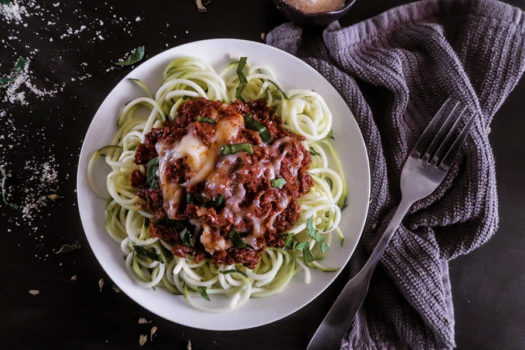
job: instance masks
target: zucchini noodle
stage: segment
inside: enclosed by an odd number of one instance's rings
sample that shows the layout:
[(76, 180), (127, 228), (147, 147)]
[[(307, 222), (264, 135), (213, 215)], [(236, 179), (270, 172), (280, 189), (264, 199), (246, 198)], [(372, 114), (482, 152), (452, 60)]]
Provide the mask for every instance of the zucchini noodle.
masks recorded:
[[(189, 304), (199, 309), (212, 312), (221, 312), (241, 307), (249, 298), (264, 297), (281, 292), (301, 269), (306, 283), (311, 281), (311, 268), (334, 272), (337, 268), (325, 267), (320, 263), (332, 241), (332, 234), (337, 234), (342, 244), (344, 238), (338, 227), (347, 196), (347, 189), (342, 167), (331, 135), (332, 115), (325, 101), (319, 94), (307, 89), (293, 89), (285, 92), (272, 71), (263, 66), (240, 66), (240, 61), (231, 62), (219, 73), (199, 58), (183, 57), (170, 62), (164, 72), (162, 84), (153, 96), (145, 84), (137, 79), (129, 79), (147, 93), (147, 97), (137, 98), (127, 103), (117, 121), (118, 129), (110, 144), (94, 152), (88, 164), (88, 181), (94, 192), (100, 197), (107, 198), (105, 194), (94, 186), (93, 175), (95, 161), (102, 156), (111, 169), (106, 179), (106, 188), (109, 195), (107, 202), (105, 227), (112, 238), (120, 244), (129, 274), (137, 284), (145, 288), (163, 288), (174, 294), (182, 295)], [(149, 234), (149, 220), (153, 214), (141, 209), (141, 200), (137, 195), (137, 189), (130, 185), (130, 175), (136, 168), (144, 172), (144, 166), (134, 164), (135, 150), (152, 128), (161, 127), (165, 121), (177, 119), (177, 109), (185, 100), (198, 97), (230, 103), (239, 97), (246, 101), (264, 98), (282, 119), (285, 129), (304, 137), (303, 145), (310, 151), (312, 162), (309, 171), (314, 183), (310, 191), (298, 199), (301, 211), (298, 219), (289, 231), (284, 249), (268, 248), (261, 253), (261, 262), (252, 270), (240, 264), (215, 266), (208, 258), (196, 263), (192, 256), (182, 258), (171, 254), (171, 245)], [(221, 307), (207, 301), (210, 295), (225, 295), (226, 301)], [(245, 77), (246, 83), (241, 91), (237, 88)]]

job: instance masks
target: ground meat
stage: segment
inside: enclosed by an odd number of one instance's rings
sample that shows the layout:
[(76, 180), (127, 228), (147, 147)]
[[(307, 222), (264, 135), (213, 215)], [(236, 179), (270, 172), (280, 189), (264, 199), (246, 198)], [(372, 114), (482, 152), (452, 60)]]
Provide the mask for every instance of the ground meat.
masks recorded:
[(142, 209), (147, 209), (151, 211), (156, 218), (161, 218), (166, 216), (165, 210), (163, 208), (163, 200), (162, 191), (159, 189), (142, 189), (138, 191), (137, 195), (143, 200)]
[(180, 242), (180, 238), (179, 234), (175, 228), (162, 225), (158, 225), (150, 222), (149, 229), (150, 235), (153, 237), (157, 237), (171, 245), (175, 245), (176, 243)]
[(142, 143), (137, 146), (137, 148), (135, 152), (135, 162), (136, 164), (145, 165), (151, 160), (157, 157), (157, 153), (154, 145), (147, 143)]
[(138, 188), (142, 188), (141, 189), (146, 187), (146, 176), (140, 170), (136, 169), (130, 175), (130, 182), (131, 186)]
[(276, 217), (274, 225), (278, 232), (283, 232), (289, 229), (297, 220), (300, 214), (300, 208), (296, 200), (292, 199), (286, 209), (280, 214)]
[[(181, 244), (178, 234), (173, 228), (152, 227), (152, 234), (173, 244), (173, 254), (183, 257), (187, 255), (194, 256), (196, 260), (209, 256), (215, 264), (227, 264), (240, 263), (250, 268), (256, 267), (260, 260), (259, 252), (268, 247), (284, 247), (283, 235), (298, 219), (301, 210), (296, 200), (309, 191), (314, 181), (308, 173), (312, 157), (302, 144), (304, 138), (288, 131), (283, 127), (280, 117), (275, 115), (264, 99), (245, 103), (238, 100), (229, 105), (218, 101), (209, 101), (203, 98), (195, 98), (182, 103), (178, 109), (178, 117), (173, 121), (165, 122), (162, 128), (153, 129), (145, 137), (144, 142), (137, 147), (135, 158), (136, 164), (144, 164), (157, 156), (156, 147), (161, 142), (164, 149), (177, 144), (184, 135), (192, 134), (201, 140), (206, 149), (207, 155), (186, 155), (172, 160), (162, 169), (164, 181), (178, 185), (177, 191), (166, 192), (167, 198), (163, 198), (163, 182), (159, 181), (161, 189), (145, 189), (145, 177), (139, 170), (131, 174), (132, 186), (139, 188), (139, 197), (144, 200), (143, 208), (152, 211), (155, 219), (167, 217), (163, 205), (173, 199), (169, 193), (177, 193), (177, 209), (167, 211), (178, 220), (193, 220), (209, 228), (210, 237), (201, 243), (198, 237), (196, 247), (190, 247)], [(210, 153), (215, 160), (215, 166), (198, 182), (185, 186), (199, 170), (190, 168), (195, 161), (193, 157), (209, 157)], [(234, 228), (242, 237), (249, 237), (255, 249), (237, 248), (220, 249), (226, 241), (231, 247), (229, 235)], [(239, 116), (249, 115), (269, 131), (271, 139), (263, 142), (259, 131), (244, 128)], [(220, 155), (222, 142), (229, 144), (249, 143), (254, 153), (243, 151), (236, 153), (231, 157)], [(222, 121), (226, 122), (220, 126), (230, 125), (231, 134), (221, 131), (220, 145), (217, 140), (217, 125)], [(282, 177), (284, 185), (280, 188), (274, 186), (272, 181)], [(209, 118), (217, 123), (198, 121), (199, 117)], [(186, 202), (189, 194), (191, 198), (199, 198), (198, 202)], [(221, 197), (220, 205), (215, 201)]]
[(225, 251), (216, 251), (212, 257), (212, 262), (217, 265), (223, 264), (230, 265), (236, 263), (240, 263), (247, 267), (251, 269), (255, 268), (258, 264), (260, 262), (261, 258), (258, 251), (248, 248), (230, 248)]

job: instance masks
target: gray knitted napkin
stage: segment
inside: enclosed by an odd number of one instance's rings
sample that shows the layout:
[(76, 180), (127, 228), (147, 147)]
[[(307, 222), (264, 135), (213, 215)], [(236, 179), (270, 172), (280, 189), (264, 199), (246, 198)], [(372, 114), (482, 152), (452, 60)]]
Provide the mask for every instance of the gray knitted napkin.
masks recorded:
[(496, 232), (498, 221), (494, 160), (488, 137), (489, 124), (494, 114), (518, 81), (525, 68), (524, 12), (501, 2), (476, 0), (436, 1), (432, 0), (414, 3), (396, 8), (364, 22), (343, 29), (336, 21), (325, 30), (322, 37), (290, 24), (282, 24), (267, 35), (267, 42), (302, 58), (327, 78), (344, 98), (357, 119), (365, 140), (370, 161), (372, 181), (370, 209), (360, 246), (366, 259), (383, 232), (400, 198), (399, 183), (400, 171), (412, 147), (440, 105), (450, 96), (466, 104), (476, 116), (475, 124), (465, 146), (444, 182), (435, 193), (414, 205), (388, 247), (372, 280), (368, 295), (341, 348), (373, 349), (398, 348), (430, 349), (454, 347), (454, 317), (448, 267), (449, 260), (479, 247)]

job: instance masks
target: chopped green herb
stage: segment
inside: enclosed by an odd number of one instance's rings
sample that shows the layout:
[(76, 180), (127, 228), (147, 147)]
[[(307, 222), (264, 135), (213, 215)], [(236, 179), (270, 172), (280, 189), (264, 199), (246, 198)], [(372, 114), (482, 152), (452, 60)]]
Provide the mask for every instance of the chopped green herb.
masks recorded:
[(248, 277), (246, 273), (237, 269), (229, 269), (231, 270), (226, 270), (220, 271), (220, 273), (225, 274), (234, 273), (238, 273), (246, 277)]
[(295, 243), (293, 249), (301, 250), (309, 248), (309, 246), (308, 242), (301, 242), (295, 245)]
[(244, 99), (242, 97), (242, 93), (247, 83), (247, 79), (243, 72), (243, 70), (245, 66), (247, 61), (247, 57), (241, 57), (238, 63), (236, 71), (239, 80), (239, 84), (236, 90), (236, 98), (243, 101), (244, 103)]
[(323, 238), (314, 227), (313, 224), (313, 218), (311, 217), (310, 216), (307, 220), (307, 229), (309, 236), (313, 238), (316, 241), (321, 243), (325, 241), (324, 240)]
[(196, 194), (188, 193), (186, 197), (187, 204), (192, 204), (208, 208), (215, 208), (217, 209), (221, 207), (224, 201), (224, 197), (222, 194), (212, 198), (213, 199), (209, 199), (203, 196), (198, 195)]
[(159, 160), (158, 158), (154, 158), (147, 163), (146, 167), (147, 183), (149, 187), (150, 188), (155, 189), (159, 187), (159, 185), (158, 178), (156, 174), (159, 166)]
[(333, 133), (333, 129), (332, 131), (331, 129), (327, 135), (327, 138), (334, 140), (335, 140)]
[(248, 143), (238, 143), (240, 144), (235, 144), (223, 145), (221, 149), (220, 156), (224, 156), (237, 153), (240, 152), (247, 152), (248, 154), (252, 154), (254, 153), (252, 145)]
[(4, 85), (10, 82), (15, 80), (20, 73), (24, 70), (28, 60), (23, 57), (19, 57), (16, 62), (14, 67), (9, 76), (4, 77), (0, 78), (0, 86)]
[(288, 97), (284, 91), (274, 82), (271, 80), (267, 80), (275, 86), (285, 99), (288, 99)]
[(216, 121), (213, 119), (205, 117), (199, 116), (198, 117), (197, 121), (199, 122), (211, 124), (216, 124)]
[(2, 179), (0, 183), (0, 186), (2, 198), (3, 203), (8, 206), (14, 209), (18, 209), (20, 207), (16, 204), (12, 203), (7, 200), (6, 193), (6, 186), (5, 184), (7, 176), (5, 171), (3, 167), (0, 167), (0, 174), (2, 175)]
[(136, 49), (131, 52), (131, 53), (125, 60), (121, 61), (115, 62), (115, 65), (122, 66), (127, 66), (132, 65), (142, 60), (144, 56), (145, 50), (144, 46), (141, 46)]
[(7, 4), (8, 4), (12, 1), (10, 0), (0, 0), (0, 3)]
[(304, 247), (302, 251), (303, 251), (303, 260), (305, 263), (309, 263), (313, 261), (314, 259), (314, 258), (311, 253), (310, 249), (308, 247)]
[(289, 234), (288, 234), (285, 241), (285, 246), (286, 248), (291, 249), (293, 248), (294, 236), (295, 235)]
[(282, 189), (286, 183), (286, 180), (284, 178), (281, 177), (271, 180), (271, 186), (275, 188)]
[(161, 261), (160, 257), (159, 256), (155, 251), (151, 251), (147, 249), (142, 246), (135, 245), (133, 248), (137, 253), (138, 254), (156, 261)]
[(194, 245), (191, 232), (189, 231), (187, 227), (184, 227), (179, 233), (180, 238), (183, 244), (190, 247)]
[(208, 294), (207, 293), (207, 288), (203, 286), (198, 286), (197, 289), (198, 293), (205, 299), (209, 301), (210, 301), (210, 298)]
[(249, 248), (254, 249), (252, 246), (244, 242), (240, 235), (239, 234), (235, 229), (232, 229), (230, 232), (230, 238), (234, 247), (237, 248)]
[(262, 141), (265, 143), (269, 142), (271, 139), (271, 135), (268, 129), (261, 123), (257, 121), (253, 118), (251, 114), (248, 114), (244, 116), (244, 120), (245, 126), (247, 129), (253, 130), (258, 132), (260, 136)]
[(324, 255), (329, 248), (328, 244), (326, 242), (322, 242), (321, 246), (321, 250)]

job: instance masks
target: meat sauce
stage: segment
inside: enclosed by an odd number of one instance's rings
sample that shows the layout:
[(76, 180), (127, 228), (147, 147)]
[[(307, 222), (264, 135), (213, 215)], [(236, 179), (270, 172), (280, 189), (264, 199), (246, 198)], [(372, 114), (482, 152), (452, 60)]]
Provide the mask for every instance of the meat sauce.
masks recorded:
[[(144, 165), (158, 157), (157, 186), (151, 187), (145, 174), (136, 169), (131, 175), (130, 184), (139, 189), (138, 194), (143, 201), (142, 207), (151, 211), (154, 217), (150, 224), (150, 233), (173, 246), (172, 253), (178, 256), (192, 255), (198, 261), (207, 256), (216, 264), (240, 263), (252, 269), (260, 262), (259, 252), (268, 247), (284, 247), (284, 233), (295, 223), (301, 211), (296, 199), (309, 191), (314, 182), (307, 172), (311, 163), (310, 153), (301, 145), (303, 138), (284, 129), (279, 116), (274, 115), (263, 99), (246, 103), (236, 101), (230, 105), (197, 97), (184, 103), (178, 108), (178, 117), (172, 122), (166, 122), (162, 128), (153, 129), (136, 149), (135, 164)], [(241, 151), (221, 156), (222, 145), (250, 144), (253, 152)], [(261, 130), (248, 129), (244, 122), (247, 115), (267, 129), (269, 136), (265, 143), (261, 137)], [(172, 228), (165, 222), (190, 222), (192, 235), (182, 234), (180, 225)], [(272, 180), (280, 179), (282, 186), (272, 184)]]

